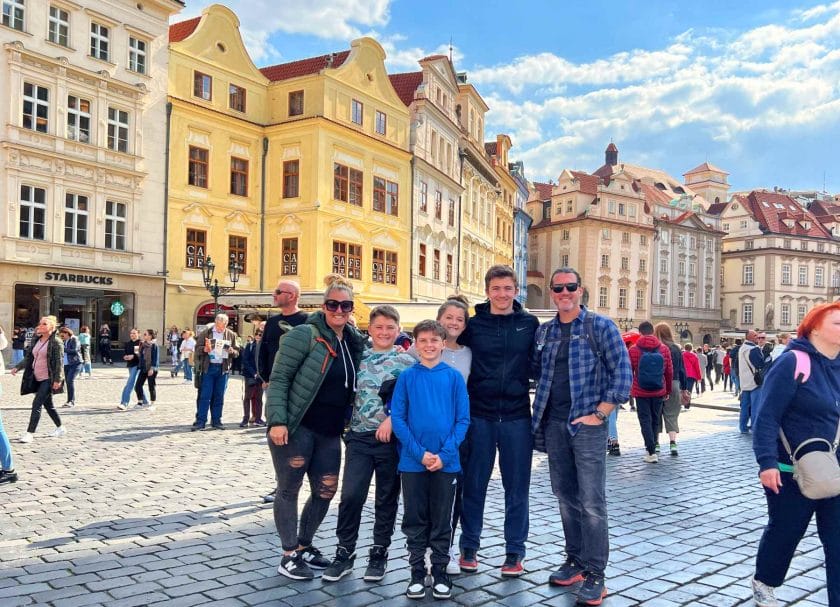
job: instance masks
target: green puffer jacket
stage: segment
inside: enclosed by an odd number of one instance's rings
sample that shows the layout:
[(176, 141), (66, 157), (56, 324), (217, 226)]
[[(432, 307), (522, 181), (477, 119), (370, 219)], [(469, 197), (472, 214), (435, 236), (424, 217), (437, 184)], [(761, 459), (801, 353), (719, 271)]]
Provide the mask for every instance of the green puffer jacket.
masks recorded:
[[(287, 425), (290, 436), (295, 432), (307, 410), (316, 397), (326, 373), (335, 358), (339, 345), (335, 332), (327, 325), (322, 310), (309, 315), (306, 323), (295, 327), (283, 337), (273, 366), (267, 391), (266, 408), (267, 427)], [(343, 336), (350, 351), (354, 366), (358, 370), (366, 338), (354, 327), (348, 324), (344, 329)]]

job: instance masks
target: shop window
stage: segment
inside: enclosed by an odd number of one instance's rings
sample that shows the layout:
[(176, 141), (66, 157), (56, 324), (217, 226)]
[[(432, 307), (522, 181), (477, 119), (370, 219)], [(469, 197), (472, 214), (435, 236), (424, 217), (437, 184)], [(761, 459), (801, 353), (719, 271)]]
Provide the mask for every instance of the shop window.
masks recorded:
[(298, 238), (284, 238), (282, 241), (282, 266), (281, 275), (298, 275)]
[(108, 27), (91, 21), (90, 36), (90, 56), (108, 62), (110, 57), (109, 38), (110, 32)]
[(299, 195), (299, 175), (300, 169), (298, 160), (292, 160), (283, 162), (283, 198), (297, 198)]
[(21, 185), (20, 190), (20, 208), (19, 237), (40, 240), (45, 240), (46, 196), (46, 189), (25, 185)]
[(188, 184), (194, 186), (204, 188), (208, 188), (209, 158), (209, 151), (206, 149), (190, 146), (189, 151)]
[(248, 196), (248, 180), (249, 164), (248, 160), (235, 157), (231, 157), (230, 189), (230, 193), (239, 196)]
[(373, 249), (372, 281), (392, 285), (396, 285), (397, 275), (397, 253), (380, 249)]
[(186, 229), (186, 259), (185, 264), (186, 268), (199, 268), (203, 267), (206, 255), (207, 233), (205, 230)]
[(67, 244), (82, 245), (87, 245), (89, 200), (87, 196), (68, 193), (65, 197), (65, 209), (64, 242)]
[(106, 201), (105, 228), (105, 248), (122, 251), (126, 250), (126, 225), (127, 205), (123, 203), (111, 201)]
[(241, 274), (247, 274), (247, 238), (241, 236), (229, 235), (229, 261), (237, 263), (239, 266)]
[(361, 245), (347, 243), (340, 241), (333, 241), (333, 257), (332, 272), (336, 273), (351, 279), (361, 280), (361, 272), (362, 258)]

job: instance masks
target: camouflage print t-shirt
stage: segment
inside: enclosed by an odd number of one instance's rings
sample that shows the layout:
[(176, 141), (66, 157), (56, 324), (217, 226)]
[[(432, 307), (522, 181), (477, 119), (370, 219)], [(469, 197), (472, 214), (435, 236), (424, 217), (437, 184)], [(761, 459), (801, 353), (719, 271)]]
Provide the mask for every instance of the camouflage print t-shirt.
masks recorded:
[(357, 389), (350, 426), (353, 432), (364, 432), (375, 431), (386, 417), (382, 401), (378, 394), (380, 387), (384, 381), (396, 377), (405, 369), (416, 363), (415, 359), (396, 348), (386, 352), (377, 352), (369, 348), (364, 352), (358, 373)]

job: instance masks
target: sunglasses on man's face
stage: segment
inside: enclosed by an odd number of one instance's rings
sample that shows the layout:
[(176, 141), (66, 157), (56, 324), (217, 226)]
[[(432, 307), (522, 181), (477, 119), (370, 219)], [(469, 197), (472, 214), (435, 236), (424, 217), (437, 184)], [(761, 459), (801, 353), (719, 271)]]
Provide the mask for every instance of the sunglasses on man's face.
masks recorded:
[(550, 288), (555, 293), (562, 293), (564, 289), (571, 293), (576, 292), (579, 286), (577, 282), (571, 282), (567, 283), (552, 284)]
[(352, 300), (338, 301), (333, 299), (329, 299), (324, 302), (325, 309), (331, 312), (336, 312), (340, 308), (342, 312), (346, 313), (351, 312), (354, 308), (354, 303)]

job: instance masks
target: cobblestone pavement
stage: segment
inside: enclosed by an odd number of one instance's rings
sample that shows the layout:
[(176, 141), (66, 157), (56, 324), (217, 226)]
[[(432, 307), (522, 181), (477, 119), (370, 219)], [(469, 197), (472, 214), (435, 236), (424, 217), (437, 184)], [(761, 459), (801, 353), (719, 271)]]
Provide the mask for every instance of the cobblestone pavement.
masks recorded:
[[(227, 431), (188, 432), (194, 409), (194, 389), (163, 372), (159, 381), (158, 411), (116, 411), (125, 369), (99, 368), (92, 379), (79, 381), (76, 409), (60, 409), (69, 434), (62, 438), (48, 438), (53, 425), (45, 415), (33, 444), (12, 444), (21, 481), (0, 487), (0, 606), (48, 604), (56, 607), (90, 605), (271, 605), (301, 607), (313, 605), (414, 605), (403, 596), (408, 573), (402, 536), (397, 530), (391, 552), (390, 571), (381, 583), (365, 583), (361, 578), (365, 558), (359, 558), (353, 575), (335, 584), (290, 582), (276, 573), (280, 552), (270, 509), (260, 499), (272, 486), (273, 475), (262, 430), (239, 430), (241, 380), (231, 379), (226, 406)], [(624, 411), (619, 418), (622, 456), (609, 459), (608, 486), (612, 553), (607, 573), (608, 607), (726, 606), (751, 604), (749, 582), (766, 511), (748, 439), (736, 432), (736, 412), (695, 406), (681, 417), (680, 455), (655, 465), (642, 463), (642, 443), (635, 415)], [(503, 501), (499, 478), (494, 476), (489, 494), (479, 573), (457, 576), (453, 605), (573, 605), (575, 591), (547, 586), (548, 573), (562, 561), (562, 533), (555, 500), (550, 491), (546, 459), (541, 455), (534, 458), (527, 574), (518, 579), (502, 580), (497, 571), (504, 556), (501, 530)], [(822, 551), (813, 525), (793, 562), (790, 578), (777, 594), (786, 604), (811, 607), (827, 605)], [(3, 420), (13, 442), (25, 428), (30, 399), (17, 396), (20, 379), (3, 376)], [(327, 555), (333, 555), (337, 498), (315, 542)], [(365, 556), (370, 540), (371, 512), (366, 511), (358, 552)], [(735, 402), (718, 392), (699, 399), (725, 408)]]

